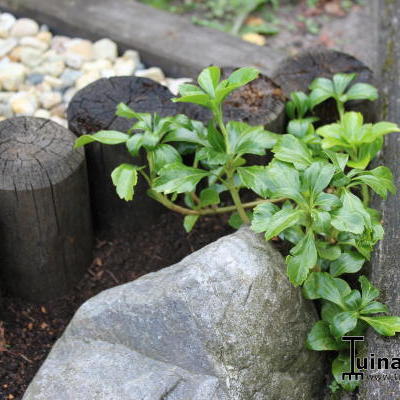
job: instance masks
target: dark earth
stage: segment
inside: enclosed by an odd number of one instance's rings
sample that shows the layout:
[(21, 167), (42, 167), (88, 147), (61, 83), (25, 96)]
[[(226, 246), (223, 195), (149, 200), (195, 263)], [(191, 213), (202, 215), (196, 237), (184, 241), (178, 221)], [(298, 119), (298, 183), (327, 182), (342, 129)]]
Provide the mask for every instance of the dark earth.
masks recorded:
[(205, 217), (199, 221), (193, 231), (187, 235), (183, 227), (181, 216), (173, 213), (165, 213), (160, 218), (159, 222), (134, 236), (109, 240), (104, 240), (101, 236), (97, 238), (93, 256), (93, 261), (84, 277), (70, 295), (42, 304), (33, 304), (19, 299), (6, 297), (3, 306), (3, 314), (0, 320), (0, 396), (1, 400), (14, 400), (21, 399), (25, 390), (50, 351), (55, 341), (59, 338), (75, 312), (82, 303), (105, 289), (134, 280), (147, 273), (156, 271), (179, 261), (187, 255), (233, 231), (227, 223), (227, 216)]

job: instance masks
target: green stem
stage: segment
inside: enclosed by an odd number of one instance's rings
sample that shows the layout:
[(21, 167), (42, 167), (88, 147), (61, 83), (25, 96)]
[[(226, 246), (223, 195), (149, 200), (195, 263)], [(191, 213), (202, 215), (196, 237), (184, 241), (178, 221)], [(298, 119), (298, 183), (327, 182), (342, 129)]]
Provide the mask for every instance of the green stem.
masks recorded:
[(364, 206), (367, 207), (369, 206), (370, 198), (368, 186), (366, 184), (362, 184), (361, 187), (363, 202)]
[[(149, 191), (151, 195), (151, 197), (159, 202), (169, 209), (184, 215), (207, 215), (220, 214), (232, 212), (237, 210), (236, 205), (216, 208), (207, 208), (194, 210), (180, 206), (174, 203), (162, 194), (150, 189)], [(242, 204), (243, 209), (249, 208), (253, 208), (260, 204), (267, 202), (275, 203), (284, 201), (284, 198), (276, 198), (278, 199), (262, 200), (258, 200)]]
[(226, 168), (227, 177), (227, 181), (226, 183), (231, 195), (233, 202), (236, 207), (238, 213), (243, 222), (243, 223), (247, 224), (251, 223), (243, 207), (243, 205), (240, 198), (238, 189), (236, 187), (234, 180), (233, 173), (234, 173), (231, 169), (229, 165)]
[(340, 120), (342, 120), (344, 115), (345, 110), (344, 105), (344, 103), (338, 100), (337, 101), (337, 109), (339, 114)]
[(231, 153), (229, 139), (227, 130), (223, 121), (223, 115), (221, 105), (218, 110), (213, 110), (214, 117), (222, 134), (223, 134), (225, 142), (227, 155)]

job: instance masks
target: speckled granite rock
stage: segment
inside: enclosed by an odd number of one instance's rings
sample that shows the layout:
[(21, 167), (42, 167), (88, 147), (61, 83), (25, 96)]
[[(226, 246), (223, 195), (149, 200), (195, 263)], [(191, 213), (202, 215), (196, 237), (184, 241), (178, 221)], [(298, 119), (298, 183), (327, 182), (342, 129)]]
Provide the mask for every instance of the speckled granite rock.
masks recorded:
[(93, 400), (218, 400), (239, 399), (272, 400), (295, 399), (311, 400), (319, 398), (325, 368), (319, 353), (307, 351), (304, 345), (306, 334), (317, 318), (313, 304), (304, 300), (299, 290), (289, 285), (282, 256), (260, 237), (245, 228), (236, 233), (225, 237), (188, 256), (176, 265), (145, 276), (133, 282), (105, 291), (87, 302), (80, 308), (62, 337), (57, 343), (25, 394), (24, 400), (74, 400), (78, 399)]

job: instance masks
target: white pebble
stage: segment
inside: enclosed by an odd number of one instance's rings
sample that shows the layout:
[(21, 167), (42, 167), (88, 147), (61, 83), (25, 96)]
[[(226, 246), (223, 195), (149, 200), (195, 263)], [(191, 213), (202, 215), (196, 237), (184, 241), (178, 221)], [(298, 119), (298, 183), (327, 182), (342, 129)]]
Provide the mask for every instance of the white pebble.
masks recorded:
[(105, 69), (101, 70), (101, 77), (104, 78), (108, 78), (112, 77), (117, 76), (117, 75), (116, 71), (112, 68), (108, 68), (110, 69)]
[(72, 53), (68, 53), (66, 54), (65, 55), (65, 62), (68, 67), (72, 68), (77, 70), (81, 68), (84, 61), (82, 57), (78, 54)]
[(21, 38), (19, 43), (21, 46), (25, 46), (34, 48), (41, 51), (41, 52), (45, 52), (48, 48), (48, 44), (41, 40), (35, 37), (24, 37), (22, 38)]
[(53, 76), (49, 75), (48, 75), (44, 77), (44, 82), (48, 83), (51, 87), (56, 88), (61, 88), (63, 85), (63, 81), (59, 78), (57, 78)]
[(166, 84), (169, 89), (174, 95), (178, 95), (179, 93), (179, 86), (185, 83), (193, 82), (191, 78), (180, 78), (176, 79), (168, 78), (166, 80)]
[(20, 53), (20, 58), (23, 64), (24, 64), (28, 67), (33, 68), (39, 65), (43, 62), (44, 58), (43, 56), (43, 52), (37, 49), (30, 47), (22, 47)]
[(83, 75), (76, 81), (76, 85), (75, 85), (78, 90), (92, 83), (97, 80), (101, 77), (99, 72), (97, 71), (92, 71)]
[(65, 69), (65, 65), (63, 61), (53, 61), (49, 62), (45, 62), (40, 66), (34, 69), (32, 72), (46, 75), (50, 75), (55, 77), (59, 77), (63, 72)]
[(81, 70), (84, 72), (98, 71), (99, 72), (104, 69), (108, 69), (112, 68), (112, 64), (111, 61), (104, 59), (100, 60), (99, 60), (92, 62), (87, 62), (83, 64)]
[(33, 116), (36, 111), (38, 107), (38, 103), (36, 97), (33, 93), (27, 92), (21, 92), (15, 95), (14, 95), (10, 102), (13, 112), (17, 115), (24, 115)]
[(25, 78), (26, 74), (26, 69), (23, 65), (16, 63), (10, 63), (6, 64), (0, 65), (0, 82), (4, 90), (13, 91), (18, 90), (20, 86), (23, 82)]
[(44, 109), (39, 109), (34, 113), (34, 117), (48, 119), (52, 116), (51, 115), (49, 111)]
[(44, 92), (39, 95), (39, 99), (41, 104), (43, 108), (48, 110), (62, 102), (62, 97), (60, 93), (58, 92)]
[(53, 36), (50, 32), (46, 31), (42, 31), (36, 36), (36, 40), (37, 39), (49, 45), (50, 45), (52, 40)]
[(16, 22), (11, 29), (10, 36), (14, 37), (35, 36), (39, 31), (39, 26), (36, 21), (33, 20), (28, 18), (22, 18), (17, 21)]
[(16, 18), (12, 15), (8, 13), (4, 13), (0, 15), (0, 37), (5, 38), (7, 38), (11, 29), (15, 23), (16, 22)]
[(55, 116), (52, 116), (50, 119), (53, 121), (66, 128), (68, 128), (68, 123), (66, 119)]
[(15, 38), (10, 38), (8, 39), (0, 39), (0, 57), (2, 57), (9, 53), (10, 52), (17, 46), (18, 42)]
[(97, 60), (106, 59), (113, 61), (117, 58), (118, 54), (118, 49), (116, 43), (109, 39), (105, 38), (98, 41), (94, 43), (93, 47), (94, 53), (94, 55)]
[(67, 48), (67, 44), (71, 41), (71, 39), (65, 36), (63, 36), (55, 35), (52, 40), (51, 45), (52, 50), (56, 51), (58, 54), (62, 54), (66, 52)]
[(128, 76), (132, 75), (135, 71), (136, 67), (136, 62), (131, 59), (118, 58), (115, 63), (114, 68), (116, 77), (117, 76)]
[(80, 71), (78, 71), (73, 69), (68, 68), (67, 67), (60, 77), (61, 81), (62, 81), (63, 87), (68, 87), (73, 86), (78, 78), (84, 74)]
[(151, 79), (160, 83), (164, 83), (165, 82), (165, 78), (164, 74), (160, 68), (156, 67), (151, 67), (151, 68), (139, 71), (136, 71), (135, 75), (139, 77), (142, 77)]
[(73, 39), (66, 43), (66, 46), (67, 54), (76, 54), (82, 57), (84, 61), (89, 61), (93, 60), (94, 56), (94, 51), (92, 42), (82, 39)]
[(64, 100), (67, 104), (70, 103), (70, 102), (77, 92), (77, 89), (74, 87), (73, 87), (69, 89), (64, 93)]
[(11, 106), (8, 102), (7, 104), (0, 104), (0, 115), (1, 117), (10, 118), (13, 116), (13, 111)]

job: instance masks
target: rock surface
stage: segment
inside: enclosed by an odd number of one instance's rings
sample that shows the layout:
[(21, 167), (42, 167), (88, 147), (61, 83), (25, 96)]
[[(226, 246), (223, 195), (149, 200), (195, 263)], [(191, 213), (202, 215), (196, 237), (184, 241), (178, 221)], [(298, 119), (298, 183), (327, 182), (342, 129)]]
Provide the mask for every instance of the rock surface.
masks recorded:
[(306, 334), (317, 318), (312, 304), (303, 299), (299, 290), (291, 286), (286, 277), (283, 259), (271, 245), (247, 229), (242, 229), (211, 244), (183, 259), (180, 263), (127, 284), (105, 291), (87, 302), (80, 308), (62, 337), (57, 343), (25, 394), (23, 400), (74, 400), (78, 399), (93, 400), (237, 400), (241, 399), (268, 400), (297, 399), (311, 400), (320, 398), (324, 369), (320, 354), (306, 350), (304, 345)]

